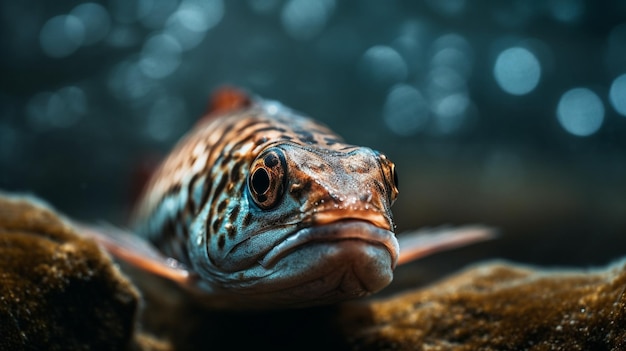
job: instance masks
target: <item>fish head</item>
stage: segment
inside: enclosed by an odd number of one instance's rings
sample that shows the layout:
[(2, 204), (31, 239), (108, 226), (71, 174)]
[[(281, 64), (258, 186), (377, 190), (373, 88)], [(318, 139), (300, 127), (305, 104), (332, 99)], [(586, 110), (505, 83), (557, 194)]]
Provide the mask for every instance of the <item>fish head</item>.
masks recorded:
[(391, 208), (398, 194), (395, 166), (386, 156), (369, 148), (346, 145), (333, 148), (283, 141), (267, 144), (247, 161), (247, 167), (242, 167), (245, 181), (236, 200), (230, 202), (232, 207), (237, 206), (237, 216), (228, 224), (232, 229), (229, 235), (212, 235), (204, 246), (208, 259), (200, 270), (206, 270), (208, 279), (218, 279), (220, 288), (228, 292), (227, 296), (244, 296), (244, 301), (261, 306), (298, 307), (330, 303), (363, 296), (379, 291), (391, 282), (399, 250)]

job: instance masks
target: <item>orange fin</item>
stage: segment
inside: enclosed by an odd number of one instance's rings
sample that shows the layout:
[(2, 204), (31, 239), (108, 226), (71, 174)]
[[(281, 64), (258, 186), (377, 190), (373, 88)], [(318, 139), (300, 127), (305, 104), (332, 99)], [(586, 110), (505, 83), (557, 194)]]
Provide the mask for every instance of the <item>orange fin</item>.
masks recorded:
[[(213, 116), (235, 111), (249, 107), (252, 103), (252, 99), (250, 95), (241, 89), (229, 86), (224, 86), (213, 92), (210, 99), (207, 114), (209, 116)], [(207, 117), (203, 117), (204, 120)]]
[(140, 269), (176, 282), (181, 285), (192, 285), (194, 280), (194, 274), (188, 270), (180, 263), (174, 259), (163, 255), (149, 243), (141, 238), (129, 232), (114, 227), (110, 225), (102, 225), (94, 226), (73, 222), (74, 226), (80, 234), (95, 241), (114, 257), (130, 264)]
[(456, 227), (426, 228), (402, 233), (397, 236), (400, 248), (400, 253), (397, 264), (401, 265), (412, 261), (438, 252), (452, 249), (487, 240), (493, 239), (497, 236), (497, 232), (494, 228), (478, 225), (467, 225), (469, 226)]

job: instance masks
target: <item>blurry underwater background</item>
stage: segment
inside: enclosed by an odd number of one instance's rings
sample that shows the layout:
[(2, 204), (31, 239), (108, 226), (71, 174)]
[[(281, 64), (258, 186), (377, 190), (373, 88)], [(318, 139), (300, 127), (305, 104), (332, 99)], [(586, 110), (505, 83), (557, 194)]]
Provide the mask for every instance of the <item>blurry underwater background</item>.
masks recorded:
[(238, 86), (266, 98), (275, 100), (324, 122), (350, 142), (384, 151), (396, 164), (400, 179), (400, 196), (394, 207), (399, 231), (426, 226), (483, 223), (500, 229), (498, 240), (424, 259), (410, 273), (422, 280), (483, 258), (501, 258), (548, 266), (594, 266), (609, 263), (626, 253), (626, 1), (556, 0), (435, 0), (413, 1), (260, 0), (238, 1), (208, 0), (114, 0), (99, 2), (1, 1), (0, 7), (0, 189), (37, 194), (71, 217), (124, 225), (145, 164), (162, 157), (205, 111), (211, 91), (225, 84)]

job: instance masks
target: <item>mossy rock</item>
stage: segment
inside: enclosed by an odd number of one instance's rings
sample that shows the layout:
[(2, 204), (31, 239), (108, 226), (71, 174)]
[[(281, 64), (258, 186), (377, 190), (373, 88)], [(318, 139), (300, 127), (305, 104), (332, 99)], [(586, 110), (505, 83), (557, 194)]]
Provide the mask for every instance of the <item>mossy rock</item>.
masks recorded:
[(483, 263), (431, 286), (372, 303), (346, 305), (342, 314), (344, 333), (349, 336), (351, 347), (362, 350), (444, 350), (459, 351), (482, 350), (526, 350), (530, 351), (567, 350), (626, 350), (626, 265), (621, 262), (601, 270), (589, 271), (550, 271), (503, 262)]
[(135, 288), (122, 276), (109, 259), (94, 242), (79, 237), (69, 224), (43, 203), (26, 197), (0, 196), (0, 350), (34, 349), (39, 350), (70, 350), (78, 349), (123, 350), (131, 347), (139, 296)]

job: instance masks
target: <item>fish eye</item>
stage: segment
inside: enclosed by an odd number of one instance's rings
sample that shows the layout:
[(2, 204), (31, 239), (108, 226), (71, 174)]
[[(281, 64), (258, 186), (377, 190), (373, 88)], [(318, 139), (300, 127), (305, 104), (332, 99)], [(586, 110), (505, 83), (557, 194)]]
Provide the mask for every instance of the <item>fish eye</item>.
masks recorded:
[(264, 168), (258, 168), (253, 172), (251, 179), (251, 186), (253, 191), (259, 196), (265, 194), (269, 190), (270, 186), (270, 180), (269, 175)]
[(390, 177), (392, 181), (391, 188), (390, 186), (391, 190), (390, 199), (392, 203), (396, 200), (399, 192), (399, 184), (397, 171), (395, 165), (389, 161), (389, 171), (391, 176)]
[(392, 164), (391, 167), (392, 178), (393, 180), (394, 186), (396, 189), (396, 191), (399, 191), (399, 183), (398, 176), (395, 164)]
[(249, 193), (255, 204), (261, 209), (268, 210), (276, 206), (280, 201), (284, 192), (286, 176), (286, 164), (283, 152), (279, 149), (275, 148), (271, 148), (258, 156), (254, 161), (250, 169), (250, 175), (248, 179), (248, 187)]
[(382, 165), (384, 174), (385, 174), (386, 180), (389, 186), (389, 199), (392, 204), (397, 198), (399, 191), (399, 183), (398, 176), (395, 164), (388, 159), (385, 155), (381, 153), (377, 153), (379, 157), (381, 165)]

